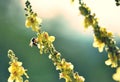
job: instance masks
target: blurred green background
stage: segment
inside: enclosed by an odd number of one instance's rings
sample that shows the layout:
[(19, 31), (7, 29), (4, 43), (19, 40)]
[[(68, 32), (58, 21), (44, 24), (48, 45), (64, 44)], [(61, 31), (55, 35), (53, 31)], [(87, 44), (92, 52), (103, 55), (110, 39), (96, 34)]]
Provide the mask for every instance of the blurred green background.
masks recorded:
[[(12, 49), (15, 53), (19, 60), (23, 62), (23, 66), (28, 70), (27, 74), (28, 72), (30, 82), (64, 82), (64, 79), (59, 80), (59, 71), (57, 71), (52, 63), (48, 58), (48, 54), (42, 55), (39, 54), (39, 50), (35, 47), (31, 48), (29, 45), (29, 40), (33, 37), (37, 35), (29, 29), (25, 28), (24, 24), (25, 20), (24, 11), (23, 7), (21, 5), (19, 0), (0, 0), (0, 82), (7, 82), (9, 75), (8, 69), (9, 65), (9, 60), (7, 56), (7, 50)], [(81, 33), (78, 33), (70, 27), (71, 27), (67, 22), (62, 15), (60, 15), (50, 19), (44, 19), (43, 17), (43, 29), (49, 33), (50, 35), (54, 35), (56, 38), (56, 42), (55, 40), (54, 44), (57, 50), (61, 52), (62, 56), (63, 57), (67, 59), (65, 60), (72, 62), (74, 65), (75, 71), (78, 71), (80, 75), (84, 76), (86, 80), (84, 81), (87, 82), (115, 82), (111, 79), (112, 75), (115, 71), (116, 70), (112, 69), (104, 64), (104, 61), (107, 60), (107, 56), (106, 52), (100, 53), (99, 54), (98, 49), (92, 47), (93, 39), (92, 34), (90, 35), (85, 35)], [(118, 38), (115, 39), (118, 41)]]

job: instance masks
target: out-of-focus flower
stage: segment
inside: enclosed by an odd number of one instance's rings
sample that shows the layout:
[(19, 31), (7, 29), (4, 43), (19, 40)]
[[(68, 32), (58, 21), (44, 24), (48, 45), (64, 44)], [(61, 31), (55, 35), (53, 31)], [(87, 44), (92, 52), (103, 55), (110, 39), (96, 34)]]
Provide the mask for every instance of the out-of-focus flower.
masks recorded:
[(113, 74), (113, 79), (116, 81), (120, 82), (120, 67), (118, 67), (115, 74)]
[(82, 76), (78, 76), (80, 75), (76, 72), (75, 74), (74, 72), (74, 78), (76, 81), (77, 82), (84, 82), (85, 80), (86, 79)]
[(74, 2), (74, 0), (70, 0), (71, 4), (75, 3)]
[(86, 6), (86, 4), (81, 4), (81, 6), (79, 8), (81, 14), (85, 16), (89, 15), (91, 11), (89, 7)]
[(107, 31), (106, 28), (102, 27), (100, 27), (100, 33), (101, 31), (100, 35), (101, 33), (101, 37), (112, 37), (113, 35), (114, 34), (110, 31)]
[(118, 65), (117, 61), (118, 61), (117, 57), (114, 53), (113, 55), (110, 53), (108, 53), (108, 57), (109, 59), (105, 61), (106, 66), (107, 65), (111, 65), (112, 68), (116, 68)]
[(68, 76), (66, 72), (61, 72), (63, 73), (59, 73), (60, 80), (62, 78), (63, 78), (67, 81), (65, 82), (72, 82), (72, 81), (69, 75)]

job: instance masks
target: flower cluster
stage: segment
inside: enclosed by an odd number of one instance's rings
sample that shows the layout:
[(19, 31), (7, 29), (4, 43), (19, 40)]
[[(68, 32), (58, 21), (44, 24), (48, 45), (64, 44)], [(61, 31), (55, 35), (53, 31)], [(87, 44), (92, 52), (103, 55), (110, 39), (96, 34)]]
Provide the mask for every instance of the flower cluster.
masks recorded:
[(110, 66), (114, 68), (118, 66), (118, 65), (117, 61), (118, 63), (117, 56), (115, 54), (113, 55), (110, 53), (108, 53), (108, 57), (109, 59), (105, 61), (106, 66), (107, 65), (112, 65)]
[(40, 31), (40, 27), (39, 27), (42, 22), (42, 19), (41, 19), (37, 17), (37, 13), (34, 13), (31, 8), (33, 6), (31, 6), (29, 1), (26, 1), (26, 9), (25, 7), (26, 13), (26, 20), (25, 24), (27, 28), (30, 28), (31, 27), (33, 31), (39, 32)]
[(74, 67), (71, 62), (67, 62), (63, 57), (61, 60), (61, 56), (60, 58), (61, 54), (57, 52), (56, 51), (54, 55), (50, 54), (49, 56), (49, 60), (50, 58), (54, 63), (55, 67), (56, 65), (56, 70), (58, 70), (62, 73), (59, 73), (60, 80), (62, 78), (63, 78), (67, 81), (65, 82), (83, 82), (86, 80), (82, 77), (84, 76), (78, 76), (80, 75), (76, 72), (75, 74), (73, 69), (75, 68)]
[(25, 24), (27, 28), (31, 27), (33, 31), (37, 31), (38, 32), (40, 30), (39, 25), (41, 24), (42, 20), (38, 18), (37, 19), (37, 14), (35, 13), (33, 13), (29, 15), (28, 14), (27, 19)]
[(116, 81), (120, 82), (120, 67), (119, 66), (116, 70), (116, 72), (117, 73), (113, 74), (113, 79)]
[(72, 82), (72, 80), (70, 76), (71, 71), (73, 70), (73, 66), (70, 62), (66, 62), (65, 59), (61, 59), (63, 60), (59, 63), (56, 63), (56, 69), (61, 71), (61, 73), (59, 73), (60, 77), (60, 78), (64, 78), (66, 81), (67, 82)]
[(43, 33), (38, 33), (37, 36), (37, 38), (33, 38), (30, 43), (31, 48), (34, 44), (35, 45), (40, 49), (40, 54), (43, 54), (43, 52), (46, 53), (49, 51), (49, 47), (50, 48), (52, 43), (54, 42), (55, 38), (54, 36), (48, 36), (50, 35), (46, 32), (41, 32)]
[[(93, 47), (98, 47), (99, 52), (102, 52), (104, 47), (105, 47), (106, 39), (107, 38), (112, 38), (113, 36), (112, 32), (107, 32), (106, 28), (101, 27), (100, 29), (99, 27), (99, 32), (97, 28), (97, 31), (95, 28), (95, 33), (94, 38)], [(100, 35), (99, 36), (99, 34), (100, 34)]]
[[(18, 61), (18, 58), (17, 58), (12, 50), (9, 50), (8, 53), (8, 57), (9, 57), (11, 61), (9, 62), (10, 66), (8, 69), (8, 70), (10, 73), (10, 77), (8, 78), (8, 82), (23, 82), (23, 80), (23, 77), (21, 76), (25, 75), (27, 79), (28, 78), (29, 78), (26, 72), (28, 70), (24, 69), (23, 65), (22, 67), (22, 62)], [(30, 81), (26, 80), (24, 82), (29, 82)]]
[[(31, 6), (29, 1), (27, 0), (26, 2), (26, 6), (25, 10), (27, 11), (26, 16), (26, 21), (25, 23), (26, 27), (31, 27), (33, 30), (34, 31), (37, 33), (37, 37), (36, 38), (32, 38), (30, 44), (30, 46), (34, 46), (33, 45), (37, 46), (40, 50), (40, 54), (46, 53), (51, 55), (48, 56), (50, 57), (48, 58), (52, 60), (54, 65), (56, 66), (56, 70), (59, 70), (60, 72), (60, 78), (64, 78), (66, 81), (67, 82), (84, 82), (85, 80), (81, 75), (80, 77), (78, 73), (74, 73), (74, 68), (73, 70), (74, 66), (73, 67), (72, 63), (68, 62), (63, 58), (61, 58), (61, 54), (57, 51), (56, 50), (53, 44), (54, 40), (55, 42), (55, 37), (53, 36), (48, 36), (50, 35), (46, 32), (42, 31), (40, 27), (41, 25), (41, 19), (38, 18), (37, 14), (33, 12), (31, 8), (33, 6)], [(70, 0), (73, 2), (74, 2), (74, 0)]]
[(87, 28), (90, 26), (94, 26), (97, 22), (97, 18), (95, 18), (95, 14), (91, 15), (90, 16), (91, 11), (89, 7), (86, 6), (86, 4), (80, 2), (81, 6), (79, 8), (80, 12), (84, 17), (85, 15), (84, 23), (84, 27)]
[(98, 47), (99, 52), (102, 52), (104, 48), (105, 44), (105, 43), (98, 39), (97, 38), (95, 35), (94, 38), (93, 47)]

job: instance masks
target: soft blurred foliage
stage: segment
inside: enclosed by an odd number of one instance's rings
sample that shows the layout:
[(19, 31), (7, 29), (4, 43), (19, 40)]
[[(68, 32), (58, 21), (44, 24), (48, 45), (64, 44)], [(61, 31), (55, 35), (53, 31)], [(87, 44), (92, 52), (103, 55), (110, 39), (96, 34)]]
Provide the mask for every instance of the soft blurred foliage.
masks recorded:
[[(0, 0), (0, 82), (7, 82), (7, 80), (9, 76), (8, 68), (9, 64), (9, 60), (7, 56), (7, 53), (8, 49), (12, 49), (21, 62), (23, 62), (23, 66), (27, 69), (28, 69), (28, 72), (27, 72), (30, 77), (30, 82), (64, 82), (64, 80), (59, 80), (59, 75), (51, 61), (51, 60), (48, 59), (48, 54), (42, 55), (39, 54), (39, 50), (35, 47), (31, 48), (29, 45), (29, 40), (33, 37), (37, 35), (30, 30), (32, 29), (26, 29), (24, 23), (25, 19), (24, 12), (22, 5), (21, 5), (19, 0)], [(97, 52), (99, 50), (92, 47), (93, 40), (93, 36), (91, 35), (85, 35), (81, 33), (77, 33), (69, 24), (65, 18), (61, 15), (58, 16), (51, 19), (43, 19), (42, 29), (55, 36), (56, 38), (54, 44), (57, 50), (61, 52), (62, 56), (63, 57), (67, 59), (65, 60), (72, 62), (74, 65), (75, 71), (78, 71), (80, 75), (84, 76), (86, 80), (85, 82), (114, 82), (112, 79), (112, 75), (115, 71), (116, 70), (112, 69), (104, 64), (104, 61), (107, 60), (107, 56), (105, 52), (101, 53)]]

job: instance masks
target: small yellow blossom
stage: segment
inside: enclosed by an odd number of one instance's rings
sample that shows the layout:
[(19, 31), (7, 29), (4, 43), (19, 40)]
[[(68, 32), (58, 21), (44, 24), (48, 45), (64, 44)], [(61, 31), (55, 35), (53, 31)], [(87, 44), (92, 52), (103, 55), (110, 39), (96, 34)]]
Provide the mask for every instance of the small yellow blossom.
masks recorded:
[(94, 40), (93, 47), (97, 48), (98, 47), (99, 52), (102, 52), (104, 48), (105, 44), (105, 43), (100, 40), (97, 39), (95, 35), (94, 38)]
[(54, 43), (55, 37), (53, 36), (48, 36), (50, 35), (46, 32), (41, 32), (43, 33), (38, 33), (37, 41), (39, 41), (37, 43), (39, 44), (37, 45), (40, 50), (41, 55), (46, 48), (47, 50), (48, 45), (49, 46), (49, 48), (52, 43), (53, 41)]
[(29, 80), (25, 80), (24, 82), (29, 82)]
[(67, 81), (65, 82), (72, 82), (72, 81), (69, 75), (68, 76), (66, 72), (61, 72), (63, 73), (59, 73), (60, 80), (62, 78), (63, 78)]
[(55, 37), (54, 36), (50, 36), (48, 39), (51, 43), (55, 41)]
[(48, 57), (50, 59), (52, 59), (52, 55), (50, 53)]
[(112, 37), (113, 35), (114, 34), (110, 31), (107, 31), (106, 28), (102, 27), (100, 27), (101, 36), (104, 37)]
[(61, 62), (59, 66), (59, 63), (56, 68), (58, 70), (65, 70), (63, 71), (70, 70), (68, 71), (73, 70), (74, 66), (73, 67), (72, 63), (64, 61), (66, 60), (64, 59), (63, 58)]
[(112, 37), (113, 35), (114, 34), (110, 31), (107, 32), (108, 37)]
[(34, 14), (29, 14), (31, 15), (26, 18), (25, 26), (28, 28), (30, 28), (31, 27), (33, 31), (39, 32), (38, 31), (40, 30), (39, 26), (42, 22), (42, 19), (38, 18), (37, 15), (33, 13)]
[(52, 43), (53, 41), (54, 43), (55, 37), (53, 36), (48, 36), (50, 35), (46, 32), (44, 32), (44, 36), (45, 40)]
[(22, 76), (24, 75), (28, 78), (29, 78), (26, 72), (26, 71), (22, 65), (22, 62), (19, 62), (15, 56), (15, 55), (12, 50), (9, 50), (8, 53), (8, 55), (10, 58), (11, 59), (10, 66), (8, 69), (8, 70), (10, 73), (10, 75), (8, 79), (8, 82), (23, 82), (23, 80)]
[(84, 82), (85, 80), (86, 79), (82, 76), (78, 76), (80, 75), (78, 73), (74, 73), (74, 78), (76, 81), (77, 82)]
[(106, 33), (106, 28), (102, 27), (100, 27), (100, 31), (104, 33), (105, 31)]
[(118, 67), (115, 74), (113, 74), (113, 79), (116, 81), (120, 82), (120, 67)]
[(37, 41), (38, 39), (38, 45), (37, 45), (40, 50), (40, 54), (44, 53), (43, 52), (44, 45), (43, 42), (43, 34), (38, 34)]
[(109, 59), (105, 61), (106, 66), (107, 65), (111, 65), (112, 68), (116, 68), (118, 65), (117, 60), (118, 62), (117, 56), (115, 54), (113, 55), (109, 53), (108, 52), (108, 57)]

